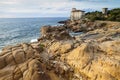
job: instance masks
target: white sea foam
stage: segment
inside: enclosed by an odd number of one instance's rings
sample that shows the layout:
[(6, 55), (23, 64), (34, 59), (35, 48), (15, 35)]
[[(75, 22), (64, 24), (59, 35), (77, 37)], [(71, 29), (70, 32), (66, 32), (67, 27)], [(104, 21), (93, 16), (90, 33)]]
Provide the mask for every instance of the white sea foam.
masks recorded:
[(33, 39), (29, 42), (38, 42), (38, 40), (37, 39)]

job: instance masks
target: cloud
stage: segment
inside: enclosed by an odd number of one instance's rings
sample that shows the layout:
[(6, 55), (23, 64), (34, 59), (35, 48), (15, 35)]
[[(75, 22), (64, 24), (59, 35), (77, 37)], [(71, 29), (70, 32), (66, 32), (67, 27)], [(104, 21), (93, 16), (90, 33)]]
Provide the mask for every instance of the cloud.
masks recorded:
[(5, 5), (11, 5), (12, 3), (12, 5), (17, 3), (15, 2), (0, 2), (0, 4)]
[(73, 0), (71, 1), (76, 1), (80, 2), (84, 1), (91, 2), (107, 2), (111, 0)]
[(0, 16), (1, 18), (3, 14), (4, 16), (2, 17), (24, 17), (29, 16), (34, 17), (38, 16), (42, 17), (51, 16), (69, 16), (71, 9), (71, 8), (75, 7), (79, 9), (86, 10), (84, 11), (93, 10), (101, 10), (102, 7), (114, 8), (115, 7), (120, 7), (119, 3), (120, 1), (118, 0), (114, 1), (116, 0), (1, 0), (0, 3)]

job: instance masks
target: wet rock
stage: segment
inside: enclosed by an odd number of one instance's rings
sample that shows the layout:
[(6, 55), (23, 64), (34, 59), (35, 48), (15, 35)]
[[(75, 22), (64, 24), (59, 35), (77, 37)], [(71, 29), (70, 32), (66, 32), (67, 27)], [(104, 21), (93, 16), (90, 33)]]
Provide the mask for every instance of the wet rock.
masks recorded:
[(69, 21), (67, 20), (65, 20), (63, 21), (62, 21), (57, 22), (61, 24), (65, 24)]

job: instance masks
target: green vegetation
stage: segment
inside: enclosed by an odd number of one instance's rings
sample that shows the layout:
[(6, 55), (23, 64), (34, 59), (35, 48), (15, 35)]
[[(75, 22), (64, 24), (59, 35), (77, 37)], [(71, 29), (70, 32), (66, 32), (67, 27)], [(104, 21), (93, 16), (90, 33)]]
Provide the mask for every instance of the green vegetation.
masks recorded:
[(120, 8), (114, 8), (116, 9), (108, 10), (108, 11), (107, 15), (101, 14), (103, 13), (98, 11), (92, 12), (85, 13), (87, 14), (84, 16), (92, 21), (97, 20), (113, 21), (119, 21), (120, 23)]
[(46, 46), (43, 44), (38, 45), (42, 48)]
[(44, 44), (39, 44), (41, 51), (43, 51), (45, 46)]

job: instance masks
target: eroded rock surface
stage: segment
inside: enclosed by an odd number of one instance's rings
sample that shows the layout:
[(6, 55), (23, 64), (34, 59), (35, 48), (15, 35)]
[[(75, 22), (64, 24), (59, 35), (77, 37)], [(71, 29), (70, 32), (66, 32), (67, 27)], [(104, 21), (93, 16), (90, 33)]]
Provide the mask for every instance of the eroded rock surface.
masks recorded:
[(66, 59), (68, 64), (69, 63), (74, 69), (76, 74), (80, 75), (84, 78), (86, 78), (86, 80), (119, 80), (120, 78), (120, 54), (119, 50), (120, 52), (119, 46), (120, 48), (120, 41), (107, 41), (99, 44), (95, 42), (90, 42), (84, 43), (79, 46), (70, 52), (69, 51), (68, 55)]
[(83, 20), (71, 21), (69, 20), (65, 22), (64, 25), (65, 27), (74, 32), (83, 32), (94, 31), (92, 30), (103, 28), (106, 24), (107, 23), (101, 22), (96, 22), (98, 21), (94, 22), (87, 20)]
[[(67, 29), (62, 26), (58, 27), (53, 27), (49, 26), (41, 28), (42, 34), (42, 35), (38, 42), (28, 44), (28, 43), (19, 44), (15, 46), (10, 46), (3, 48), (1, 53), (0, 54), (0, 80), (120, 80), (120, 27), (119, 23), (114, 23), (114, 25), (110, 23), (105, 23), (107, 24), (102, 27), (100, 26), (95, 29), (88, 31), (87, 32), (74, 37), (74, 38), (70, 36)], [(100, 24), (104, 22), (99, 22)]]
[(11, 46), (12, 47), (7, 47), (3, 49), (1, 54), (0, 55), (0, 80), (59, 80), (56, 75), (52, 72), (46, 70), (46, 65), (45, 65), (41, 62), (40, 53), (43, 51), (39, 52), (29, 44), (20, 44), (18, 45), (13, 47)]

